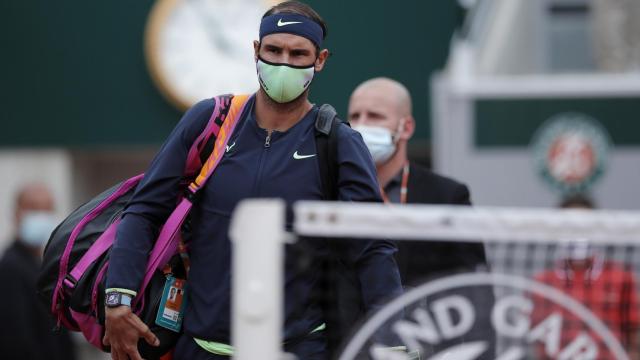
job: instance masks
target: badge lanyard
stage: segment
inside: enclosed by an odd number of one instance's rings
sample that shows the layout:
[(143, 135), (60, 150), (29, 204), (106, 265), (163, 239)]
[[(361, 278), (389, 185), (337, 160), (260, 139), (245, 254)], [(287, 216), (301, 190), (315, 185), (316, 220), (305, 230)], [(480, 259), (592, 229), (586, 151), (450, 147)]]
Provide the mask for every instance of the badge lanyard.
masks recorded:
[[(407, 160), (403, 168), (401, 184), (400, 195), (400, 204), (406, 204), (408, 191), (407, 184), (408, 186), (408, 181), (410, 170), (409, 163)], [(391, 203), (391, 202), (383, 188), (381, 187), (380, 189), (382, 197), (385, 203)]]

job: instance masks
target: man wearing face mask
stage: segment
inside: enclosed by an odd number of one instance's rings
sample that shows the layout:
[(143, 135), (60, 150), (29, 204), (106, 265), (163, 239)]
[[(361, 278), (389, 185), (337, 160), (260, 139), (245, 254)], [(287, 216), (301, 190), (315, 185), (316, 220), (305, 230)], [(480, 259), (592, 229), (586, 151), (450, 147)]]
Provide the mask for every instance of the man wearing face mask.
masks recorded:
[[(319, 109), (308, 100), (309, 85), (323, 68), (329, 53), (322, 45), (327, 26), (317, 13), (307, 5), (290, 0), (272, 7), (261, 20), (259, 38), (254, 44), (258, 91), (250, 97), (229, 141), (223, 159), (202, 189), (190, 213), (192, 236), (189, 244), (190, 270), (188, 276), (187, 305), (182, 326), (183, 332), (174, 351), (174, 359), (224, 359), (233, 355), (234, 350), (230, 340), (231, 246), (228, 235), (231, 214), (239, 201), (250, 197), (283, 198), (289, 205), (298, 200), (320, 200), (325, 199), (315, 142), (315, 122)], [(137, 293), (148, 254), (162, 221), (167, 218), (179, 191), (188, 150), (211, 116), (215, 103), (208, 98), (189, 109), (155, 158), (124, 212), (110, 257), (106, 292), (124, 300), (120, 303), (107, 304), (105, 344), (110, 345), (113, 360), (140, 359), (136, 345), (141, 336), (150, 344), (158, 344), (159, 340), (131, 311), (129, 305)], [(320, 300), (314, 297), (321, 283), (323, 258), (330, 253), (325, 243), (315, 243), (308, 267), (301, 271), (290, 248), (286, 248), (284, 326), (284, 349), (303, 359), (326, 359), (325, 321)], [(362, 299), (368, 310), (378, 307), (386, 297), (399, 294), (402, 290), (393, 255), (397, 249), (392, 243), (384, 241), (354, 241), (344, 253), (346, 260), (354, 264), (362, 287)], [(360, 135), (342, 123), (337, 129), (338, 197), (344, 201), (381, 201), (373, 162)], [(288, 212), (288, 227), (292, 220)]]
[[(471, 205), (468, 187), (454, 180), (440, 175), (407, 160), (407, 145), (415, 129), (415, 121), (412, 115), (412, 104), (409, 92), (403, 85), (394, 80), (386, 78), (374, 78), (359, 85), (351, 95), (348, 112), (349, 120), (354, 129), (360, 132), (375, 162), (384, 202), (400, 204), (438, 204)], [(396, 259), (403, 283), (411, 287), (433, 278), (459, 272), (474, 271), (487, 268), (483, 243), (399, 241)], [(495, 335), (491, 330), (489, 312), (479, 313), (473, 327), (461, 341), (485, 340), (488, 346), (480, 359), (495, 359)], [(481, 309), (490, 309), (494, 300), (492, 288), (478, 288), (464, 294), (467, 298), (475, 299), (474, 303)]]
[[(354, 129), (360, 132), (376, 164), (378, 179), (386, 202), (405, 204), (410, 203), (470, 205), (469, 189), (463, 184), (442, 176), (409, 161), (407, 154), (407, 145), (415, 129), (415, 121), (412, 115), (412, 105), (409, 93), (403, 85), (396, 81), (386, 78), (374, 78), (359, 85), (351, 95), (349, 106), (349, 120)], [(430, 276), (453, 271), (472, 270), (485, 265), (484, 246), (480, 244), (441, 242), (418, 243), (400, 242), (396, 257), (404, 284), (413, 284)]]
[(64, 330), (55, 334), (52, 330), (55, 325), (47, 310), (36, 295), (36, 282), (43, 248), (56, 225), (53, 213), (54, 205), (53, 197), (47, 188), (38, 184), (26, 185), (20, 190), (16, 199), (15, 212), (15, 219), (17, 232), (14, 243), (7, 249), (0, 263), (0, 281), (3, 293), (0, 297), (0, 306), (3, 316), (3, 324), (0, 328), (0, 357), (7, 360), (74, 359), (73, 347), (68, 334)]

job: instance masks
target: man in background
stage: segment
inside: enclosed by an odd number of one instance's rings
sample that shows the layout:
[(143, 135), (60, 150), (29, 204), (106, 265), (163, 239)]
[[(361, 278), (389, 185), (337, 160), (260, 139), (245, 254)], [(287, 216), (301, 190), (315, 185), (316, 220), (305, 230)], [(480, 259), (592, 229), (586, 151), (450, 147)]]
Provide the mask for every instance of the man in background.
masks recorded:
[[(553, 267), (535, 275), (535, 280), (558, 290), (581, 303), (608, 328), (611, 333), (621, 344), (631, 359), (640, 359), (640, 352), (638, 346), (638, 336), (640, 328), (640, 305), (637, 284), (633, 270), (633, 263), (629, 261), (620, 261), (606, 256), (613, 249), (600, 245), (592, 244), (585, 239), (577, 239), (569, 243), (559, 245), (556, 251), (556, 260)], [(577, 342), (578, 337), (585, 334), (585, 326), (584, 321), (571, 310), (540, 296), (533, 296), (533, 310), (531, 316), (532, 327), (537, 326), (554, 314), (562, 316), (562, 327), (558, 339), (559, 348), (570, 358), (569, 354), (582, 355), (586, 358), (609, 359), (616, 358), (609, 348), (599, 341), (599, 336), (591, 330), (586, 331), (588, 337), (584, 344), (572, 350), (570, 344)], [(536, 343), (536, 359), (555, 359), (557, 354), (550, 354), (549, 349)]]
[(568, 209), (583, 209), (588, 210), (597, 208), (596, 206), (590, 198), (585, 195), (581, 194), (571, 194), (571, 195), (564, 197), (558, 206), (559, 208)]
[(0, 297), (0, 306), (3, 316), (2, 326), (0, 328), (0, 358), (7, 360), (45, 360), (71, 360), (75, 358), (73, 348), (68, 333), (62, 330), (56, 333), (53, 332), (55, 323), (36, 294), (36, 284), (43, 248), (55, 226), (53, 195), (44, 185), (32, 184), (24, 187), (17, 194), (15, 208), (15, 220), (17, 232), (13, 243), (8, 249), (0, 261), (0, 281), (3, 293)]
[[(636, 277), (633, 270), (634, 263), (629, 256), (623, 260), (612, 258), (613, 249), (612, 245), (591, 243), (586, 239), (576, 239), (568, 243), (557, 245), (556, 258), (552, 268), (542, 271), (534, 276), (535, 280), (558, 290), (581, 303), (603, 322), (627, 352), (630, 359), (640, 359), (639, 339), (640, 329), (640, 302)], [(553, 314), (560, 314), (563, 319), (562, 331), (559, 335), (559, 348), (564, 349), (583, 333), (585, 326), (582, 320), (567, 308), (559, 306), (548, 299), (538, 296), (533, 296), (534, 307), (531, 317), (532, 327), (537, 325)], [(597, 341), (598, 335), (588, 331), (589, 339), (582, 347), (575, 349), (581, 355), (599, 359), (614, 359), (615, 357), (606, 346)], [(566, 196), (558, 206), (563, 209), (576, 210), (592, 210), (596, 208), (594, 202), (585, 194), (576, 193)], [(535, 346), (535, 356), (539, 359), (554, 358), (544, 346)], [(565, 351), (569, 355), (570, 349)]]
[[(437, 174), (408, 160), (407, 145), (415, 130), (415, 121), (412, 115), (412, 102), (408, 90), (397, 81), (386, 78), (374, 78), (359, 85), (351, 95), (348, 113), (349, 120), (354, 129), (360, 132), (376, 164), (378, 179), (385, 202), (405, 204), (440, 204), (471, 205), (468, 187), (456, 181)], [(471, 271), (486, 265), (484, 247), (482, 243), (436, 242), (411, 242), (403, 241), (398, 243), (397, 261), (403, 283), (411, 285), (432, 276), (462, 271)]]
[[(439, 175), (408, 160), (407, 145), (415, 131), (415, 121), (412, 115), (412, 102), (408, 90), (397, 81), (386, 78), (374, 78), (359, 85), (351, 95), (348, 113), (349, 120), (354, 129), (360, 132), (376, 164), (377, 176), (383, 198), (387, 203), (404, 204), (437, 204), (470, 205), (470, 195), (467, 186), (449, 178)], [(461, 272), (472, 272), (479, 268), (487, 269), (483, 243), (473, 243), (430, 241), (398, 241), (396, 259), (401, 276), (402, 283), (406, 286), (417, 286), (424, 281)], [(487, 345), (479, 359), (495, 359), (495, 333), (491, 330), (489, 312), (479, 313), (474, 325), (463, 337), (441, 343), (411, 354), (421, 358), (435, 356), (442, 356), (446, 349), (459, 343), (482, 341)], [(460, 295), (472, 299), (478, 309), (490, 309), (494, 301), (493, 289), (489, 287), (480, 287), (466, 291), (456, 291), (448, 295)]]

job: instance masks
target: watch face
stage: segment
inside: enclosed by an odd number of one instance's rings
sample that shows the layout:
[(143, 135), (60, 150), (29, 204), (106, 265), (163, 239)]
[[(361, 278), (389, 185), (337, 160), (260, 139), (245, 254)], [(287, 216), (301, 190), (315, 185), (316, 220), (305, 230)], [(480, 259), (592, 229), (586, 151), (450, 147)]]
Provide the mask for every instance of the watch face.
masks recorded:
[(150, 14), (146, 37), (146, 54), (153, 79), (166, 97), (180, 108), (185, 108), (203, 99), (226, 93), (251, 93), (257, 90), (258, 84), (254, 59), (253, 41), (258, 39), (260, 19), (268, 7), (267, 2), (260, 0), (160, 0)]
[(121, 294), (114, 292), (107, 294), (106, 301), (105, 299), (105, 304), (108, 306), (116, 306), (120, 305), (120, 296)]

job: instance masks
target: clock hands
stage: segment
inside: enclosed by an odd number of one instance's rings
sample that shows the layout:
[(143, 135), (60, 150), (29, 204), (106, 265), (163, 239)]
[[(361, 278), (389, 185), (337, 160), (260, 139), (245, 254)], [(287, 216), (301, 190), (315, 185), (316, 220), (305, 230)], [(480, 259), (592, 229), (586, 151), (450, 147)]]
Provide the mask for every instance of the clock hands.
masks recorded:
[(259, 85), (256, 78), (251, 42), (257, 35), (256, 27), (265, 9), (265, 0), (156, 0), (149, 22), (154, 21), (155, 27), (149, 27), (150, 31), (145, 39), (151, 70), (159, 86), (169, 99), (182, 109), (187, 108), (199, 100), (220, 93), (243, 93), (254, 92)]
[(224, 34), (225, 31), (218, 18), (218, 17), (212, 14), (205, 1), (193, 0), (189, 0), (189, 1), (199, 21), (203, 26), (208, 37), (212, 44), (214, 44), (217, 49), (229, 55), (233, 56), (237, 55), (236, 48), (228, 39)]

